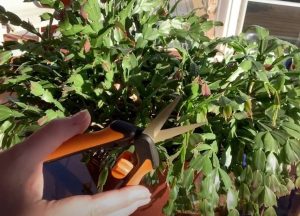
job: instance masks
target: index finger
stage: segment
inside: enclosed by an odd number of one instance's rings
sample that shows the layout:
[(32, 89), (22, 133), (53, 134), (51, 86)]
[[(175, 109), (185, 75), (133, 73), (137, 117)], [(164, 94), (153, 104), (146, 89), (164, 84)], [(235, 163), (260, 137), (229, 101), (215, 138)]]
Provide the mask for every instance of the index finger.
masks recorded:
[(9, 151), (18, 152), (18, 156), (20, 160), (26, 161), (26, 163), (34, 164), (39, 163), (44, 161), (44, 159), (64, 142), (76, 135), (84, 132), (87, 128), (89, 126), (91, 117), (87, 111), (82, 111), (70, 117), (59, 119), (52, 121), (27, 138), (24, 142), (17, 145)]

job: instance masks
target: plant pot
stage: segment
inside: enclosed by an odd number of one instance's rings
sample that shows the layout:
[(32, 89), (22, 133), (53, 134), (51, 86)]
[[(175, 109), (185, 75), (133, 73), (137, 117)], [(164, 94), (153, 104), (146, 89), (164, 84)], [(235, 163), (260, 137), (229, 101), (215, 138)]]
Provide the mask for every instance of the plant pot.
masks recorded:
[(133, 216), (154, 216), (152, 215), (159, 216), (163, 216), (163, 208), (166, 204), (168, 201), (169, 197), (170, 189), (166, 182), (164, 181), (163, 181), (158, 184), (154, 186), (148, 188), (150, 191), (152, 195), (151, 198), (151, 202), (145, 206), (139, 208), (136, 212), (131, 215)]
[[(131, 215), (136, 216), (153, 216), (151, 215), (159, 216), (163, 216), (163, 208), (166, 204), (168, 201), (169, 197), (170, 189), (167, 183), (166, 182), (166, 172), (159, 174), (159, 180), (157, 184), (150, 186), (149, 186), (142, 184), (143, 185), (148, 188), (152, 195), (151, 198), (151, 202), (147, 205), (140, 208), (133, 214)], [(99, 176), (100, 173), (103, 167), (101, 167), (101, 159), (103, 158), (101, 154), (95, 154), (90, 160), (87, 164), (87, 167), (93, 180), (97, 184)], [(111, 184), (115, 185), (115, 183), (109, 180), (108, 180), (106, 184), (105, 186), (104, 184), (104, 190), (109, 190), (113, 187), (112, 186)], [(109, 176), (108, 179), (110, 178)]]

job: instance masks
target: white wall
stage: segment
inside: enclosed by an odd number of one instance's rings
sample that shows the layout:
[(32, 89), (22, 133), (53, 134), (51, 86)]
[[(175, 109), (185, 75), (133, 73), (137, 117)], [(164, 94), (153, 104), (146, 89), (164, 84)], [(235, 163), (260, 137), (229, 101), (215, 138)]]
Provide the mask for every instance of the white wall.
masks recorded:
[[(38, 4), (34, 4), (33, 2), (23, 2), (23, 0), (0, 0), (0, 5), (6, 9), (8, 11), (10, 11), (18, 15), (22, 20), (29, 21), (37, 28), (45, 25), (45, 22), (41, 22), (39, 15), (43, 14), (45, 12), (53, 12), (53, 10), (51, 9), (38, 7)], [(0, 25), (0, 42), (2, 42), (3, 38), (2, 34), (7, 33), (6, 27)], [(17, 32), (21, 30), (22, 30), (22, 28), (13, 26), (13, 30)]]
[(23, 2), (23, 0), (0, 0), (0, 5), (4, 7), (7, 10), (17, 14), (21, 19), (25, 20), (29, 20), (32, 24), (36, 24), (38, 25), (40, 24), (40, 20), (39, 15), (40, 15), (45, 12), (49, 11), (53, 11), (53, 10), (45, 8), (41, 8), (37, 7), (37, 5), (32, 2)]

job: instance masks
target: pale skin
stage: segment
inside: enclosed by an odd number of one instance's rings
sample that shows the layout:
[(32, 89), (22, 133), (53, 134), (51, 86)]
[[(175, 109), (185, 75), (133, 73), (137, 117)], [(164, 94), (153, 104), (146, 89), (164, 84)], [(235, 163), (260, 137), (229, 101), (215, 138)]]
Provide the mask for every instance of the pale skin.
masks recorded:
[(51, 122), (26, 139), (25, 141), (13, 147), (9, 150), (0, 153), (0, 215), (45, 216), (120, 216), (131, 215), (137, 208), (150, 202), (150, 194), (149, 190), (141, 186), (131, 186), (120, 189), (93, 195), (88, 195), (74, 196), (59, 200), (48, 201), (42, 199), (44, 183), (42, 170), (43, 162), (47, 155), (52, 152), (65, 141), (77, 134), (83, 133), (90, 124), (90, 115), (86, 110), (71, 117), (55, 120)]

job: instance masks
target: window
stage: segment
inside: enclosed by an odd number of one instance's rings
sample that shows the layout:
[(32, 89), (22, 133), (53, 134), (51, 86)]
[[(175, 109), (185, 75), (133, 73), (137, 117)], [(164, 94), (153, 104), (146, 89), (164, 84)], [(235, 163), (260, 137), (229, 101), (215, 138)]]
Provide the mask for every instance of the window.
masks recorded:
[(269, 29), (271, 35), (275, 36), (300, 46), (300, 6), (269, 3), (256, 2), (252, 1), (248, 1), (248, 5), (247, 6), (243, 25), (243, 29), (244, 29), (251, 25), (259, 25), (268, 29)]
[(220, 7), (218, 17), (221, 17), (224, 23), (224, 27), (222, 33), (218, 36), (229, 36), (238, 34), (249, 25), (259, 25), (269, 29), (271, 34), (282, 39), (289, 41), (299, 46), (300, 46), (300, 0), (231, 0), (225, 0)]

